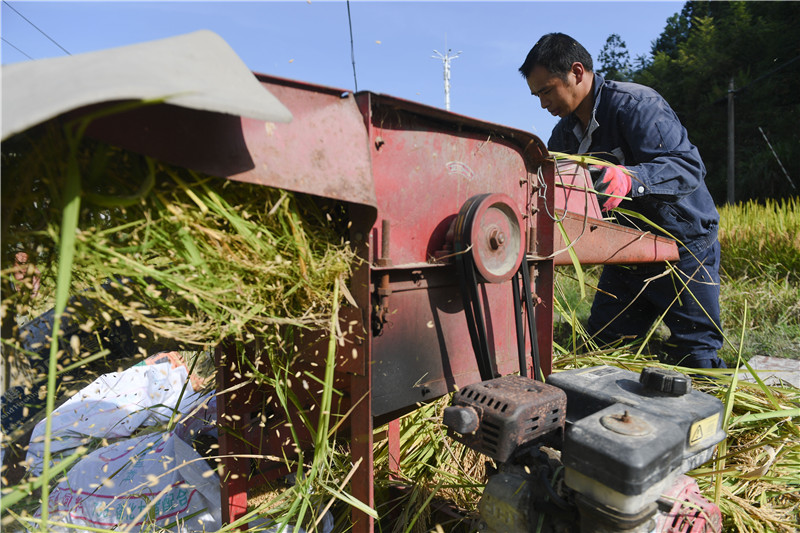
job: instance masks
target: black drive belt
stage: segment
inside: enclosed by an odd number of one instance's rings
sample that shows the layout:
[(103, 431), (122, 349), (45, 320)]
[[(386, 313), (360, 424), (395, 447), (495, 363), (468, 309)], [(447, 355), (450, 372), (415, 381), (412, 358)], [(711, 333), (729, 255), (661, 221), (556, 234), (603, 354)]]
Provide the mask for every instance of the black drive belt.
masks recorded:
[[(482, 281), (476, 271), (474, 253), (471, 240), (472, 230), (479, 207), (490, 195), (486, 194), (472, 197), (463, 205), (455, 222), (454, 241), (455, 260), (457, 268), (460, 288), (470, 337), (481, 377), (485, 381), (499, 376), (490, 350), (479, 290), (479, 281)], [(520, 371), (521, 376), (527, 376), (527, 363), (525, 349), (525, 333), (522, 317), (522, 306), (525, 305), (531, 343), (534, 368), (534, 379), (542, 379), (540, 366), (534, 310), (527, 261), (523, 259), (518, 269), (512, 276), (512, 288)]]

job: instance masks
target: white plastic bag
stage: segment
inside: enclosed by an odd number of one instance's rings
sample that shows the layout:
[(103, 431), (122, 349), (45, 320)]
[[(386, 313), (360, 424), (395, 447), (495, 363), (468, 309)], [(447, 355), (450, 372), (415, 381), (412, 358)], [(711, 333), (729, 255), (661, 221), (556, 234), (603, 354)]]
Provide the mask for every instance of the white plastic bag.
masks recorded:
[[(51, 451), (54, 455), (63, 454), (86, 443), (92, 438), (114, 439), (127, 437), (140, 427), (154, 425), (168, 421), (185, 385), (186, 389), (177, 408), (183, 414), (199, 399), (188, 380), (186, 366), (173, 366), (170, 362), (135, 366), (124, 371), (105, 374), (86, 387), (55, 410), (52, 416)], [(43, 467), (45, 424), (44, 419), (35, 426), (27, 455), (27, 460), (34, 475), (40, 475)]]
[[(67, 474), (66, 478), (51, 491), (49, 499), (49, 515), (51, 521), (98, 528), (115, 528), (119, 531), (153, 531), (155, 526), (182, 533), (215, 532), (221, 527), (219, 477), (196, 451), (174, 432), (143, 435), (96, 450), (77, 463)], [(50, 525), (48, 530), (59, 533), (74, 533), (76, 529)], [(35, 516), (41, 517), (41, 508)]]

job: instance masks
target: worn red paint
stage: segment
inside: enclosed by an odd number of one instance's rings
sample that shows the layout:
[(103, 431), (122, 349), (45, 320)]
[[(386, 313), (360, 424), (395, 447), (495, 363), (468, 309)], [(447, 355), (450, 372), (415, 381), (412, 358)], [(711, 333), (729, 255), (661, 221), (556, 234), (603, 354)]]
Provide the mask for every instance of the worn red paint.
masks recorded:
[[(243, 181), (314, 195), (345, 203), (350, 215), (349, 239), (364, 262), (356, 266), (349, 287), (357, 306), (342, 308), (345, 343), (337, 348), (337, 387), (344, 393), (339, 412), (350, 410), (351, 454), (360, 464), (352, 479), (353, 495), (373, 506), (373, 428), (444, 394), (480, 380), (464, 316), (447, 233), (463, 203), (476, 194), (501, 193), (509, 197), (521, 216), (534, 294), (542, 371), (548, 375), (552, 367), (553, 267), (568, 261), (566, 253), (553, 254), (565, 246), (554, 221), (561, 218), (571, 241), (580, 235), (575, 247), (580, 259), (590, 262), (636, 262), (676, 258), (675, 244), (601, 222), (596, 197), (583, 189), (581, 169), (561, 167), (560, 180), (571, 174), (571, 185), (561, 187), (542, 141), (531, 134), (406, 101), (366, 92), (355, 95), (342, 90), (260, 75), (260, 82), (291, 111), (295, 119), (289, 124), (275, 124), (159, 105), (93, 123), (90, 135), (195, 170)], [(251, 477), (250, 459), (228, 457), (232, 454), (281, 454), (288, 434), (281, 412), (262, 430), (258, 415), (270, 409), (268, 392), (251, 386), (238, 390), (236, 399), (220, 395), (218, 420), (229, 427), (221, 433), (220, 452), (226, 469), (222, 490), (225, 521), (232, 521), (245, 513), (248, 487), (262, 476)], [(481, 285), (491, 352), (502, 375), (518, 371), (511, 282)], [(308, 371), (321, 371), (318, 342), (307, 338), (299, 346)], [(371, 313), (380, 289), (387, 312), (379, 335), (374, 333)], [(353, 511), (354, 533), (372, 533), (374, 520), (359, 511)], [(236, 374), (222, 364), (217, 386), (222, 391), (237, 383)], [(296, 390), (306, 416), (315, 417), (313, 393)], [(284, 471), (258, 462), (260, 472), (273, 477)], [(393, 454), (398, 452), (394, 425), (391, 432)], [(387, 257), (380, 257), (381, 241), (390, 251)], [(390, 228), (390, 239), (381, 239)]]

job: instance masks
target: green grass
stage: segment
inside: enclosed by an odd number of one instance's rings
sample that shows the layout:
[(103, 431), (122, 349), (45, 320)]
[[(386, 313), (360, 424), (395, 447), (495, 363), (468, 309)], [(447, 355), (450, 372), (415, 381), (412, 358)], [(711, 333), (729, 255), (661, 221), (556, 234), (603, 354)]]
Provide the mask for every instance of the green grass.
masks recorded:
[[(717, 460), (704, 465), (693, 473), (705, 497), (718, 504), (722, 511), (725, 531), (796, 532), (800, 502), (796, 496), (800, 485), (800, 431), (797, 426), (800, 391), (793, 387), (768, 387), (762, 382), (742, 383), (734, 371), (711, 371), (714, 381), (700, 380), (699, 388), (724, 400), (728, 414), (725, 426), (728, 436), (719, 446)], [(761, 205), (752, 203), (721, 208), (720, 238), (721, 248), (721, 317), (727, 340), (719, 355), (732, 367), (757, 355), (800, 359), (800, 202), (795, 199)], [(583, 268), (584, 297), (573, 267), (561, 267), (556, 274), (556, 310), (554, 335), (561, 353), (555, 356), (554, 366), (558, 368), (605, 363), (636, 369), (644, 362), (634, 355), (640, 347), (621, 347), (612, 353), (593, 352), (585, 347), (582, 329), (588, 318), (594, 291), (602, 266)], [(658, 325), (649, 343), (640, 352), (653, 362), (669, 332), (665, 326)]]
[[(172, 331), (159, 331), (163, 336), (206, 345), (231, 334), (258, 331), (270, 340), (268, 325), (284, 324), (290, 308), (314, 312), (293, 317), (290, 323), (320, 325), (331, 332), (319, 409), (326, 414), (308, 428), (315, 437), (316, 454), (299, 458), (306, 466), (298, 484), (269, 498), (251, 514), (269, 514), (283, 524), (314, 524), (323, 509), (333, 508), (339, 521), (346, 521), (352, 505), (373, 512), (349, 495), (347, 485), (354, 468), (347, 449), (334, 443), (336, 425), (330, 413), (333, 390), (333, 349), (339, 282), (353, 259), (304, 236), (303, 225), (329, 226), (323, 219), (303, 221), (297, 216), (302, 210), (284, 192), (256, 200), (245, 186), (228, 184), (215, 189), (204, 176), (179, 175), (146, 161), (145, 174), (160, 173), (157, 181), (106, 183), (93, 180), (94, 164), (119, 165), (117, 176), (126, 176), (133, 162), (121, 153), (105, 153), (99, 162), (72, 147), (65, 166), (53, 169), (54, 176), (69, 175), (72, 189), (18, 168), (37, 187), (22, 187), (60, 200), (48, 205), (49, 223), (42, 227), (3, 225), (4, 241), (10, 228), (33, 240), (42, 259), (43, 285), (63, 307), (68, 288), (93, 289), (100, 300), (104, 293), (89, 280), (98, 272), (137, 280), (133, 302), (144, 302), (172, 320)], [(720, 447), (721, 458), (694, 473), (707, 497), (720, 503), (728, 527), (746, 531), (789, 531), (798, 518), (800, 475), (800, 432), (794, 423), (800, 398), (797, 390), (769, 388), (762, 383), (744, 384), (729, 372), (700, 371), (718, 379), (698, 386), (726, 401), (728, 438)], [(794, 200), (763, 205), (749, 204), (722, 209), (720, 240), (723, 248), (722, 319), (730, 340), (720, 355), (730, 363), (759, 354), (800, 359), (800, 203)], [(447, 397), (404, 417), (401, 423), (401, 473), (388, 472), (386, 442), (376, 438), (376, 498), (382, 531), (427, 531), (436, 526), (431, 509), (436, 501), (446, 501), (468, 513), (475, 510), (486, 475), (483, 457), (446, 438), (441, 426), (441, 411), (447, 403)], [(585, 347), (581, 324), (585, 324), (600, 268), (562, 269), (557, 273), (556, 369), (614, 363), (636, 370), (649, 363), (668, 331), (659, 326), (651, 343), (639, 354), (625, 347), (600, 353)], [(3, 491), (3, 505), (9, 508), (27, 498), (33, 488), (46, 497), (49, 485), (62, 472), (48, 467), (35, 488), (24, 484)], [(20, 209), (16, 220), (26, 221), (29, 214), (6, 180), (13, 168), (4, 159), (4, 208)], [(114, 310), (155, 329), (164, 325), (140, 311), (140, 305), (120, 305)], [(282, 391), (279, 378), (291, 370), (282, 368), (262, 377), (261, 383)], [(181, 297), (181, 305), (160, 296), (153, 278)], [(752, 475), (772, 450), (776, 455), (763, 475)], [(241, 294), (249, 286), (272, 294)], [(188, 338), (183, 327), (188, 320), (194, 337)], [(406, 489), (398, 498), (391, 489), (401, 485)], [(186, 283), (174, 284), (178, 271)], [(270, 301), (274, 308), (251, 305)], [(55, 401), (50, 387), (48, 411)], [(288, 410), (291, 397), (282, 402)]]
[[(755, 355), (800, 359), (800, 200), (769, 201), (762, 205), (754, 202), (720, 207), (721, 270), (723, 278), (721, 290), (722, 323), (726, 329), (737, 331), (744, 328), (747, 332), (743, 344), (742, 355), (746, 360)], [(746, 303), (749, 310), (746, 322), (740, 310)], [(731, 358), (732, 352), (727, 346), (722, 355)]]
[[(738, 338), (738, 331), (746, 330), (741, 350), (742, 359), (748, 360), (755, 355), (800, 359), (800, 202), (795, 199), (781, 202), (770, 202), (764, 205), (750, 203), (720, 208), (721, 278), (720, 302), (722, 324), (728, 338)], [(573, 350), (580, 339), (572, 327), (586, 325), (601, 266), (583, 268), (586, 297), (581, 297), (581, 290), (573, 267), (560, 267), (557, 271), (556, 280), (557, 314), (554, 334), (559, 345), (567, 351)], [(739, 343), (727, 342), (720, 352), (720, 356), (731, 364), (740, 353)], [(658, 344), (668, 336), (668, 330), (660, 325), (656, 329), (650, 348), (657, 351)], [(742, 311), (746, 304), (748, 309), (747, 318)]]
[[(757, 355), (795, 359), (800, 359), (800, 282), (766, 277), (760, 279), (732, 278), (722, 275), (720, 300), (722, 325), (726, 335), (736, 337), (743, 327), (747, 330), (741, 350), (742, 359), (747, 360)], [(582, 299), (572, 267), (558, 267), (556, 278), (557, 309), (561, 310), (555, 317), (554, 336), (557, 343), (567, 352), (574, 352), (575, 348), (583, 344), (583, 337), (575, 332), (573, 324), (579, 329), (585, 326), (589, 315), (593, 294), (601, 271), (601, 267), (589, 267), (584, 269), (587, 297)], [(661, 344), (670, 334), (664, 325), (658, 325), (649, 345), (650, 353), (656, 352)], [(727, 362), (732, 363), (739, 353), (739, 346), (726, 343), (718, 354)], [(749, 312), (745, 320), (742, 312), (746, 303)]]
[(796, 283), (800, 281), (800, 199), (792, 198), (779, 201), (770, 200), (762, 204), (751, 201), (743, 204), (727, 205), (719, 208), (721, 218), (719, 236), (722, 249), (721, 268), (728, 278), (761, 279), (765, 278), (776, 279), (786, 278)]
[[(723, 326), (728, 331), (746, 330), (742, 350), (742, 357), (747, 360), (756, 355), (794, 359), (800, 359), (800, 281), (791, 282), (788, 278), (778, 279), (766, 277), (761, 279), (753, 278), (726, 278), (722, 282), (720, 301), (721, 305)], [(726, 345), (721, 352), (722, 357), (731, 361), (734, 357), (737, 351)], [(746, 319), (741, 312), (745, 304), (749, 307)]]

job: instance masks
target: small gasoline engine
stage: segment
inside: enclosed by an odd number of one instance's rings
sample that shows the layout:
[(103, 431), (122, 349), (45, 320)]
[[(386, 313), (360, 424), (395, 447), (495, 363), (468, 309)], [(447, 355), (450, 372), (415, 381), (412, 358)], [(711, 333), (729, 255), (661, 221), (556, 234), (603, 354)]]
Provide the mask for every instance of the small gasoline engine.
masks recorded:
[(545, 383), (517, 375), (508, 375), (470, 385), (454, 393), (452, 405), (444, 410), (444, 421), (452, 438), (492, 458), (499, 468), (490, 476), (479, 505), (482, 531), (499, 533), (520, 532), (708, 532), (721, 530), (721, 511), (702, 497), (694, 480), (682, 474), (711, 459), (716, 444), (726, 436), (721, 427), (724, 406), (718, 399), (693, 389), (691, 378), (678, 372), (654, 367), (646, 368), (640, 375), (620, 368), (603, 366), (552, 373)]

